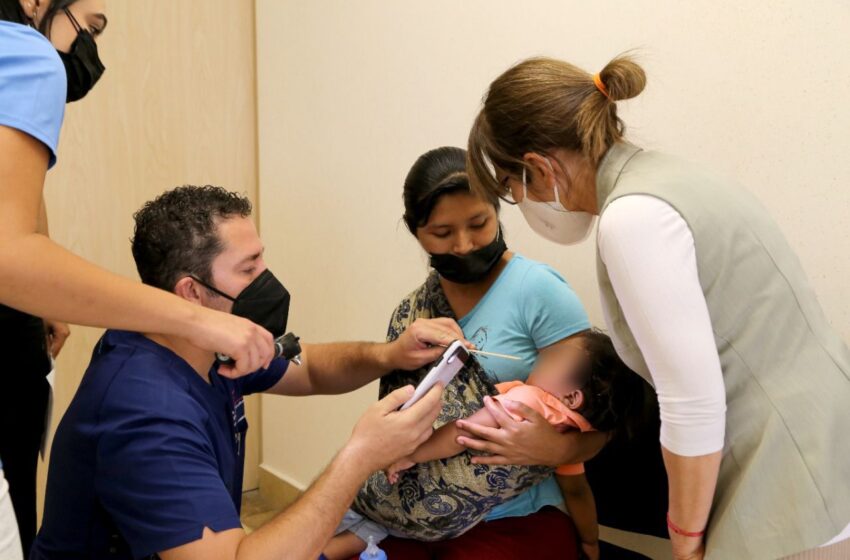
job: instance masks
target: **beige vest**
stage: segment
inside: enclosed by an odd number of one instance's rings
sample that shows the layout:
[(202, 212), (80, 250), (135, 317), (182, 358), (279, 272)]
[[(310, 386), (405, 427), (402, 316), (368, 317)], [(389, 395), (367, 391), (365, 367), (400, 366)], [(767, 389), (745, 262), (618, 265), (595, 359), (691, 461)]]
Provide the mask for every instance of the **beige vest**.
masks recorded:
[[(821, 545), (835, 536), (850, 522), (850, 351), (826, 320), (798, 260), (778, 228), (758, 202), (740, 186), (686, 162), (659, 153), (643, 151), (627, 143), (617, 143), (610, 149), (599, 166), (597, 177), (598, 204), (602, 214), (613, 199), (634, 194), (652, 195), (670, 204), (684, 218), (693, 233), (700, 284), (705, 295), (722, 368), (727, 397), (726, 436), (718, 485), (707, 533), (707, 559), (772, 559)], [(616, 298), (604, 264), (597, 255), (599, 287), (617, 349), (625, 362), (644, 375), (648, 370)]]

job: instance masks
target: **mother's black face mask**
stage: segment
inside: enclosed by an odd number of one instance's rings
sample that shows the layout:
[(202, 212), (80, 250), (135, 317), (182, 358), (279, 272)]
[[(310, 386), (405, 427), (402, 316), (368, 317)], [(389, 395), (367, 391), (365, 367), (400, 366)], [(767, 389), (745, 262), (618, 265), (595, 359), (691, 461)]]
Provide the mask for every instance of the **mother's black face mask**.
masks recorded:
[(77, 32), (77, 36), (68, 53), (57, 51), (65, 67), (67, 79), (67, 89), (66, 102), (74, 102), (84, 97), (101, 77), (105, 69), (99, 58), (96, 43), (91, 33), (87, 30), (83, 29), (72, 14), (66, 7), (62, 9), (71, 22)]
[(488, 245), (462, 256), (457, 256), (450, 253), (442, 254), (430, 254), (430, 264), (443, 277), (450, 281), (463, 284), (473, 283), (482, 280), (491, 272), (507, 249), (500, 226), (495, 239)]
[(267, 269), (258, 276), (244, 289), (235, 298), (204, 282), (195, 276), (190, 276), (197, 282), (214, 292), (232, 301), (233, 305), (231, 313), (249, 320), (265, 328), (276, 338), (282, 337), (286, 330), (290, 300), (290, 294), (278, 279)]

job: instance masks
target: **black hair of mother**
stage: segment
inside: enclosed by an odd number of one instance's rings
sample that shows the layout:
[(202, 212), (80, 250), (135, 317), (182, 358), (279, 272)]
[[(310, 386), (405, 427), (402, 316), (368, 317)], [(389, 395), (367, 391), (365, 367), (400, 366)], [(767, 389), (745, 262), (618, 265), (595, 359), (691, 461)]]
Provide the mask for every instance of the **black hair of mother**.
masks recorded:
[[(440, 147), (429, 151), (419, 157), (410, 170), (404, 182), (403, 197), (405, 212), (403, 218), (410, 232), (415, 236), (418, 228), (425, 225), (440, 197), (444, 195), (459, 192), (474, 194), (470, 187), (466, 167), (466, 150), (455, 147)], [(499, 199), (491, 194), (486, 200), (499, 210)]]

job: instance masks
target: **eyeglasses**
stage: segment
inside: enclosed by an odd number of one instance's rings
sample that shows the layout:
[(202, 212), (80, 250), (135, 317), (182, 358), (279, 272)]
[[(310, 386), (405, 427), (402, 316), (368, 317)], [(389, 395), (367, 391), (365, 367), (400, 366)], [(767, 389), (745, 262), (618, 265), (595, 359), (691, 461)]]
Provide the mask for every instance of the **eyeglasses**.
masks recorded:
[(505, 176), (500, 182), (500, 186), (504, 190), (498, 194), (498, 198), (503, 202), (509, 205), (516, 205), (518, 202), (514, 199), (512, 190), (508, 184), (510, 177), (509, 175), (505, 175)]

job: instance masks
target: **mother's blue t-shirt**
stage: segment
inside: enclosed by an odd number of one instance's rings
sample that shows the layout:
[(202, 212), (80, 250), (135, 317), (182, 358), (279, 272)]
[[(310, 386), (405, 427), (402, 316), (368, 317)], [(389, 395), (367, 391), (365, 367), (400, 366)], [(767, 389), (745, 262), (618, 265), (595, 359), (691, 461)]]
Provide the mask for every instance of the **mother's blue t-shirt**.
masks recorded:
[[(536, 363), (539, 350), (581, 331), (589, 329), (591, 325), (582, 303), (563, 277), (551, 267), (515, 254), (497, 279), (484, 296), (472, 310), (458, 321), (466, 337), (482, 350), (518, 356), (522, 360), (516, 361), (478, 355), (477, 359), (488, 374), (500, 382), (526, 379)], [(551, 477), (526, 492), (493, 509), (486, 519), (493, 520), (505, 517), (527, 516), (548, 505), (557, 506), (564, 501), (555, 479)]]

